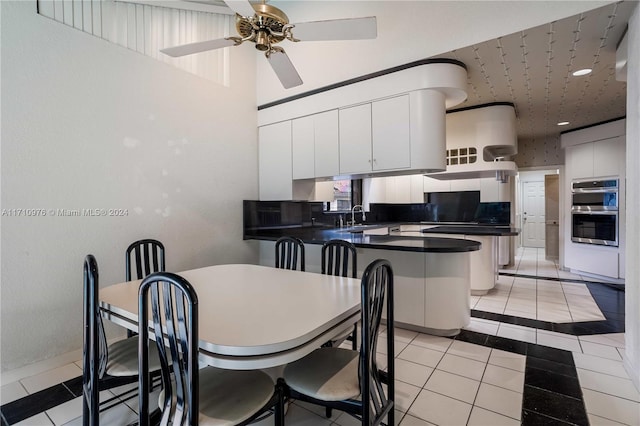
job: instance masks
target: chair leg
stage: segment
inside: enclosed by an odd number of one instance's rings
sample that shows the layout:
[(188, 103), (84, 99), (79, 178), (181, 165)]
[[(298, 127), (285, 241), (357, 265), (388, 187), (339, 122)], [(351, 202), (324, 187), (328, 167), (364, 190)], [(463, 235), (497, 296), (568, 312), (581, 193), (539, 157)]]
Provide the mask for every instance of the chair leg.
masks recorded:
[(354, 329), (352, 335), (352, 349), (355, 351), (357, 351), (357, 340), (358, 342), (357, 333), (357, 322), (354, 326)]
[(277, 401), (275, 408), (274, 419), (275, 426), (284, 426), (285, 408), (285, 388), (286, 384), (282, 378), (278, 378), (276, 385)]
[(325, 410), (326, 418), (331, 418), (332, 416), (332, 408), (326, 407), (325, 406)]

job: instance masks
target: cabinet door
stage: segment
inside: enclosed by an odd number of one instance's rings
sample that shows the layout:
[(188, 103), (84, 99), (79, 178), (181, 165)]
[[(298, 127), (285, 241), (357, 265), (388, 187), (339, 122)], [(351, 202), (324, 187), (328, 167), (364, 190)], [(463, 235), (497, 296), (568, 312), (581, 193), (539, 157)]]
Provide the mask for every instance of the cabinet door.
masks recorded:
[(506, 185), (499, 182), (495, 178), (491, 177), (492, 178), (480, 178), (479, 180), (481, 197), (480, 202), (494, 202), (503, 201), (500, 197), (501, 193), (500, 189), (500, 185)]
[(315, 143), (315, 177), (328, 177), (340, 174), (339, 163), (339, 141), (338, 118), (338, 109), (314, 115)]
[(423, 179), (424, 193), (435, 192), (443, 192), (451, 190), (451, 185), (450, 180), (443, 180), (432, 178), (425, 176)]
[(373, 170), (385, 170), (409, 168), (411, 164), (410, 157), (410, 132), (409, 109), (409, 95), (404, 95), (393, 98), (372, 102), (372, 136)]
[(625, 147), (624, 142), (624, 137), (618, 137), (597, 141), (593, 143), (593, 164), (594, 172), (593, 177), (597, 177), (618, 176), (623, 175), (623, 171), (625, 167), (624, 152)]
[(386, 185), (387, 203), (411, 203), (411, 176), (407, 175), (395, 176), (386, 177)]
[(292, 172), (291, 121), (283, 122), (260, 127), (259, 132), (259, 194), (260, 200), (291, 200), (293, 196), (292, 191)]
[(425, 203), (424, 196), (424, 175), (410, 175), (410, 203)]
[(576, 145), (568, 147), (566, 152), (567, 176), (569, 180), (579, 178), (588, 178), (593, 177), (593, 170), (594, 158), (593, 143), (583, 143), (585, 144)]
[(314, 116), (306, 116), (292, 121), (292, 171), (293, 179), (306, 179), (315, 177), (314, 156)]
[(370, 172), (372, 170), (371, 157), (371, 104), (365, 104), (339, 110), (340, 173), (345, 174)]

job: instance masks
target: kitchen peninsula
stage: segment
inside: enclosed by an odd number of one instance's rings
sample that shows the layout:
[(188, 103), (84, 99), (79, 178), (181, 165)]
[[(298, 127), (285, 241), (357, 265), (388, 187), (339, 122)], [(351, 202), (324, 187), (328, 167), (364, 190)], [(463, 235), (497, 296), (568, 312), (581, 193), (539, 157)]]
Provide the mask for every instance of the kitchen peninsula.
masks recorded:
[[(320, 272), (320, 250), (324, 242), (333, 239), (341, 239), (353, 243), (358, 251), (358, 270), (360, 274), (368, 263), (378, 258), (385, 258), (391, 261), (395, 278), (395, 318), (399, 326), (439, 335), (454, 335), (469, 323), (470, 315), (469, 303), (471, 268), (470, 254), (479, 251), (482, 244), (470, 238), (433, 237), (420, 232), (401, 232), (402, 226), (431, 226), (416, 224), (382, 223), (344, 228), (334, 227), (335, 215), (323, 213), (321, 202), (264, 201), (244, 201), (244, 239), (259, 240), (260, 248), (260, 264), (265, 265), (274, 265), (274, 243), (279, 237), (287, 235), (299, 238), (305, 243), (307, 271)], [(495, 227), (484, 226), (476, 232), (513, 232), (509, 227), (499, 230)], [(443, 226), (444, 232), (451, 230)], [(387, 235), (373, 235), (380, 232)]]

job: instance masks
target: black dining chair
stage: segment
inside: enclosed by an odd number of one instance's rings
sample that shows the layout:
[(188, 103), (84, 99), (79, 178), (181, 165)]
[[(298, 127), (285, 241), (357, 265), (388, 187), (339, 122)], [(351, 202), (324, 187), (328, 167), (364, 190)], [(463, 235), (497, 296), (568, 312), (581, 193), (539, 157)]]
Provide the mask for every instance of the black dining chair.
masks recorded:
[[(135, 395), (135, 389), (126, 392), (100, 402), (99, 391), (110, 389), (126, 384), (133, 383), (138, 380), (138, 343), (136, 338), (127, 338), (108, 345), (99, 306), (99, 275), (97, 262), (94, 256), (90, 254), (85, 257), (84, 266), (84, 282), (83, 315), (84, 324), (83, 337), (83, 425), (99, 426), (99, 418), (100, 412), (112, 407)], [(157, 373), (161, 367), (157, 351), (153, 351), (149, 358), (149, 370)]]
[[(394, 425), (394, 376), (393, 273), (389, 261), (380, 258), (369, 264), (363, 275), (361, 283), (361, 298), (362, 343), (359, 351), (333, 347), (321, 347), (303, 358), (287, 365), (283, 373), (284, 390), (287, 397), (343, 411), (360, 418), (362, 425), (380, 425), (386, 417), (388, 426)], [(387, 328), (387, 372), (380, 371), (377, 366), (376, 357), (379, 327), (386, 300)], [(386, 392), (383, 383), (387, 386)]]
[[(125, 259), (125, 277), (127, 282), (133, 279), (143, 279), (151, 273), (165, 271), (165, 250), (164, 246), (160, 241), (153, 239), (144, 239), (132, 242), (126, 250)], [(135, 278), (133, 278), (132, 271), (135, 266)]]
[(275, 268), (295, 270), (305, 271), (305, 250), (303, 241), (298, 238), (289, 236), (283, 236), (278, 239), (275, 244)]
[[(151, 273), (165, 271), (165, 250), (164, 246), (160, 241), (153, 239), (143, 239), (131, 243), (126, 250), (125, 255), (125, 281), (130, 281), (133, 279), (143, 279)], [(132, 337), (136, 334), (127, 329), (127, 337)], [(135, 267), (135, 276), (133, 274)]]
[[(321, 273), (324, 274), (346, 277), (357, 278), (357, 251), (355, 246), (351, 243), (343, 240), (333, 239), (324, 243), (321, 250)], [(353, 330), (334, 338), (327, 346), (339, 346), (345, 339), (350, 338), (352, 342), (352, 349), (357, 351), (357, 324), (355, 324)]]
[[(207, 367), (199, 370), (198, 361), (199, 344), (198, 333), (199, 306), (196, 291), (187, 280), (176, 274), (162, 272), (152, 274), (144, 279), (139, 288), (139, 347), (140, 355), (139, 368), (141, 372), (139, 382), (139, 426), (150, 425), (149, 404), (150, 385), (149, 370), (150, 347), (156, 347), (160, 356), (162, 389), (159, 399), (161, 414), (160, 425), (179, 425), (196, 426), (200, 424), (223, 425), (245, 425), (276, 406), (276, 422), (283, 425), (280, 397), (272, 380), (267, 374), (259, 370), (238, 371)], [(156, 342), (149, 341), (150, 327)], [(161, 340), (155, 336), (165, 336)]]

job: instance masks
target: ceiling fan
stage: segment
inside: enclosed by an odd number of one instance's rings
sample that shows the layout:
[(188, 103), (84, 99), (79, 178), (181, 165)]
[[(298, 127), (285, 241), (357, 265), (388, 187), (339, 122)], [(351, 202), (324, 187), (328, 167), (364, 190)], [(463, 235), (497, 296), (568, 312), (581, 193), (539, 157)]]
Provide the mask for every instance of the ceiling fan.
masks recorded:
[(287, 15), (276, 7), (265, 3), (253, 4), (246, 0), (225, 0), (226, 4), (236, 13), (236, 28), (239, 36), (233, 36), (220, 39), (198, 42), (162, 49), (161, 52), (173, 57), (178, 57), (215, 49), (239, 45), (246, 41), (254, 42), (257, 50), (264, 51), (267, 59), (285, 89), (301, 85), (302, 81), (297, 71), (285, 51), (280, 47), (275, 45), (286, 39), (293, 42), (306, 41), (376, 39), (377, 33), (376, 17), (352, 18), (309, 22), (290, 24)]

